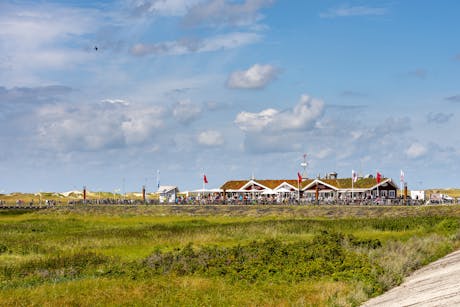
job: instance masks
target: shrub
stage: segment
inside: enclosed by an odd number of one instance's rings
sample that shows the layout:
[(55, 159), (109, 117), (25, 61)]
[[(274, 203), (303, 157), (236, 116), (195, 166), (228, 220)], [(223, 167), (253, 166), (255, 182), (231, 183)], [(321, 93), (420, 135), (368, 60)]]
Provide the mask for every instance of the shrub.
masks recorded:
[(8, 251), (8, 247), (6, 245), (2, 244), (0, 244), (0, 254), (4, 253)]
[[(348, 250), (343, 246), (353, 244), (359, 246), (364, 245), (374, 247), (379, 245), (376, 241), (360, 240), (350, 235), (346, 236), (339, 233), (329, 233), (325, 231), (314, 237), (311, 242), (299, 242), (287, 244), (272, 239), (259, 242), (255, 241), (245, 246), (240, 245), (228, 248), (215, 246), (196, 249), (190, 243), (182, 249), (164, 253), (157, 251), (143, 261), (140, 266), (144, 268), (151, 274), (201, 275), (208, 276), (222, 276), (234, 281), (243, 280), (251, 283), (264, 281), (279, 282), (300, 282), (308, 279), (361, 280), (373, 284), (377, 282), (376, 272), (380, 271), (377, 265), (372, 266), (368, 258), (364, 255)], [(372, 288), (380, 288), (376, 286)]]

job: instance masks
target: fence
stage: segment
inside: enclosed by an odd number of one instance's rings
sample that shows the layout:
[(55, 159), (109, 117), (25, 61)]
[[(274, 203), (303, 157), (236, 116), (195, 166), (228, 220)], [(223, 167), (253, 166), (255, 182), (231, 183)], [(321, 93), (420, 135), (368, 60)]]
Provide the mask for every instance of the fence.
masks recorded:
[(236, 199), (204, 199), (186, 198), (182, 199), (178, 198), (175, 203), (161, 203), (156, 199), (152, 199), (145, 201), (137, 199), (102, 199), (80, 200), (70, 200), (65, 202), (50, 200), (45, 200), (39, 203), (30, 202), (28, 203), (19, 200), (7, 202), (5, 201), (0, 201), (0, 209), (43, 209), (57, 207), (94, 206), (134, 206), (145, 205), (149, 206), (168, 205), (223, 205), (221, 206), (243, 205), (300, 206), (414, 206), (444, 204), (460, 204), (460, 199), (453, 200), (449, 202), (437, 202), (406, 199), (387, 199), (365, 200), (343, 200), (327, 199), (323, 200), (305, 199), (298, 200), (296, 199), (285, 199), (277, 202), (264, 200)]

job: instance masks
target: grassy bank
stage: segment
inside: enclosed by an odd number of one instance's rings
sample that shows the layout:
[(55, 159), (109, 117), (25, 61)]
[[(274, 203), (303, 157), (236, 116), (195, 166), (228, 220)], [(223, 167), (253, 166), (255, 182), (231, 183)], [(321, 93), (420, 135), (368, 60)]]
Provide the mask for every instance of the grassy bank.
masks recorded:
[(185, 305), (189, 306), (216, 305), (318, 305), (353, 306), (400, 283), (405, 275), (457, 248), (460, 240), (459, 224), (460, 206), (424, 207), (226, 207), (218, 206), (196, 207), (102, 207), (57, 209), (36, 212), (0, 211), (0, 305)]

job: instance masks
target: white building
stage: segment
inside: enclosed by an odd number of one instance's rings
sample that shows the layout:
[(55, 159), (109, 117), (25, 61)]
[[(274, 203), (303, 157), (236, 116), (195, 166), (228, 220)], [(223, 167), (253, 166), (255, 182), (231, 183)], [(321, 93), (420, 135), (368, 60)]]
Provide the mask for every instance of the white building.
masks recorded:
[(411, 199), (416, 200), (425, 200), (425, 191), (423, 190), (412, 190), (411, 192), (410, 190), (410, 195)]
[(157, 193), (159, 194), (159, 202), (162, 203), (166, 203), (166, 202), (170, 203), (174, 203), (176, 200), (177, 194), (179, 193), (179, 189), (175, 186), (160, 186)]

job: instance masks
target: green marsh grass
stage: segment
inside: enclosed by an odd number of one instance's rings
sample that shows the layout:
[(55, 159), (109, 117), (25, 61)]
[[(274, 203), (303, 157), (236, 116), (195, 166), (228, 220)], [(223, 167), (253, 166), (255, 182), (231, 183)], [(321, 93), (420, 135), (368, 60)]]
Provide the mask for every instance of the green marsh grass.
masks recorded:
[(459, 222), (460, 208), (455, 206), (423, 207), (288, 207), (274, 206), (261, 209), (256, 206), (238, 207), (207, 206), (203, 207), (102, 207), (57, 209), (25, 213), (0, 212), (0, 305), (116, 305), (225, 306), (245, 305), (282, 306), (354, 306), (398, 284), (414, 270), (458, 248), (460, 240)]

